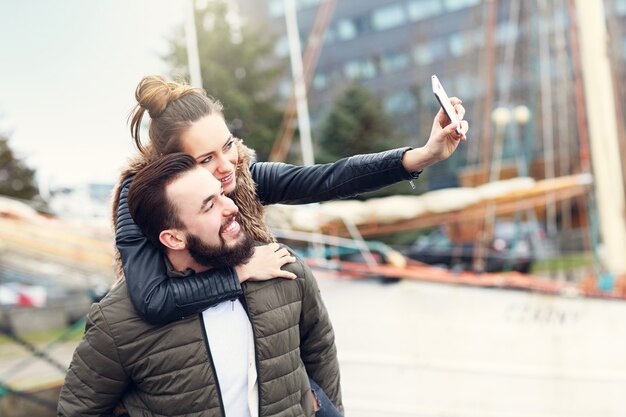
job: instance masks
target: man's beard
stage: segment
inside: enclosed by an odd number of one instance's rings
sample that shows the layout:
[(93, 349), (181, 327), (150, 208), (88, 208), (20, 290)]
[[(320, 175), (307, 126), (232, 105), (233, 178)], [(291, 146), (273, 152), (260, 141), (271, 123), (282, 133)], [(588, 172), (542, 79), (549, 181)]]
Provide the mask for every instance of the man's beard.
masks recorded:
[(190, 254), (196, 262), (203, 266), (220, 267), (233, 267), (242, 264), (247, 263), (254, 253), (254, 241), (247, 233), (243, 232), (243, 237), (232, 246), (227, 245), (221, 236), (219, 236), (221, 245), (211, 245), (204, 242), (198, 237), (190, 233), (186, 234), (187, 242), (187, 248)]

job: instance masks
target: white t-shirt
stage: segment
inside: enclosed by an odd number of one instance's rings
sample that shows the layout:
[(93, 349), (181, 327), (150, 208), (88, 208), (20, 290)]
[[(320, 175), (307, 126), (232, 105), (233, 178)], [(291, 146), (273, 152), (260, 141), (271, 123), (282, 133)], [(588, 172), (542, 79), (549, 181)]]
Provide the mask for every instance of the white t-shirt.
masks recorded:
[[(255, 360), (252, 327), (246, 312), (239, 300), (222, 302), (204, 311), (203, 316), (204, 326), (220, 389), (226, 417), (258, 417), (258, 406), (257, 373)], [(241, 401), (244, 397), (248, 401)]]

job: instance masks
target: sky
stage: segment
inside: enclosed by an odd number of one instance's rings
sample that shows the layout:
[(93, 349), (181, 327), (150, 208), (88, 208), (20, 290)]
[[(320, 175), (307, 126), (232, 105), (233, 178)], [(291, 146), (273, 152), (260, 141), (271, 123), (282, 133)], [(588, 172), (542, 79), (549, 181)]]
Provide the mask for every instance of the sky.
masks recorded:
[(168, 70), (160, 57), (169, 50), (167, 41), (183, 23), (186, 0), (0, 0), (0, 131), (9, 135), (9, 145), (26, 164), (37, 171), (38, 180), (52, 187), (81, 184), (87, 182), (115, 182), (120, 169), (135, 151), (128, 127), (127, 118), (135, 103), (134, 90), (142, 76), (150, 74), (167, 75)]

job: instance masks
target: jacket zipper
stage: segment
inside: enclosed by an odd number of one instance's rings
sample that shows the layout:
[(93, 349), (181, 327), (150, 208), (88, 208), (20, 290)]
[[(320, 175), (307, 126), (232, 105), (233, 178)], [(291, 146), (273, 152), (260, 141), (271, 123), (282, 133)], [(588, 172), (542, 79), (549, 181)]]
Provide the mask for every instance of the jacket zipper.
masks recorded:
[(255, 356), (255, 362), (257, 378), (258, 404), (258, 417), (261, 417), (261, 381), (258, 354), (256, 334), (256, 331), (254, 323), (250, 315), (249, 309), (245, 292), (245, 282), (243, 285), (244, 289), (241, 299), (242, 303), (250, 322), (253, 333), (254, 352)]
[(222, 397), (221, 390), (215, 367), (214, 362), (211, 351), (209, 345), (205, 329), (205, 325), (202, 312), (199, 315), (201, 326), (201, 332), (203, 336), (204, 341), (210, 363), (215, 381), (218, 393), (218, 397), (220, 405), (221, 415), (224, 417), (226, 417), (225, 410)]

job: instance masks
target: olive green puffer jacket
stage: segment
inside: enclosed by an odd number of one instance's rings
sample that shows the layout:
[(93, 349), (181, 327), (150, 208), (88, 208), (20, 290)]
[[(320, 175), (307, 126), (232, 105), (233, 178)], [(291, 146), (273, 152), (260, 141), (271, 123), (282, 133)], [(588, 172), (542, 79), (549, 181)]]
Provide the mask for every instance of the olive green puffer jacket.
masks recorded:
[[(122, 282), (102, 300), (91, 308), (85, 335), (75, 352), (62, 389), (58, 406), (58, 416), (108, 416), (121, 399), (130, 416), (224, 416), (223, 410), (202, 323), (199, 314), (161, 327), (147, 324), (136, 313), (129, 298), (126, 285)], [(339, 372), (333, 330), (316, 282), (309, 269), (299, 260), (285, 267), (298, 275), (296, 280), (277, 279), (261, 282), (244, 283), (244, 303), (247, 307), (254, 331), (259, 387), (259, 417), (313, 416), (314, 412), (307, 374), (323, 388), (333, 402), (342, 410)]]

